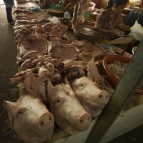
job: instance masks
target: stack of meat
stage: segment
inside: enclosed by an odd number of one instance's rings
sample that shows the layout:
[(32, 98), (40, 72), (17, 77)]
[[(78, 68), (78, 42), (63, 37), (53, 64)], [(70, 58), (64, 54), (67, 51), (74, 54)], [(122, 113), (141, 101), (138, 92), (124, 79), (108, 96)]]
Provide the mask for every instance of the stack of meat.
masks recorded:
[(3, 106), (7, 109), (10, 121), (10, 122), (20, 139), (25, 140), (23, 141), (34, 143), (47, 140), (51, 138), (54, 127), (54, 120), (58, 126), (70, 134), (74, 134), (83, 131), (87, 130), (91, 123), (93, 117), (97, 117), (108, 102), (113, 90), (109, 83), (101, 76), (95, 63), (97, 60), (101, 60), (104, 56), (104, 54), (97, 46), (92, 44), (85, 40), (77, 40), (73, 34), (67, 31), (67, 27), (62, 24), (54, 24), (48, 19), (38, 21), (33, 13), (27, 9), (19, 8), (15, 11), (17, 20), (14, 27), (15, 41), (17, 44), (17, 63), (21, 72), (16, 73), (11, 80), (13, 82), (23, 83), (24, 87), (28, 94), (22, 96), (15, 102), (4, 101)]

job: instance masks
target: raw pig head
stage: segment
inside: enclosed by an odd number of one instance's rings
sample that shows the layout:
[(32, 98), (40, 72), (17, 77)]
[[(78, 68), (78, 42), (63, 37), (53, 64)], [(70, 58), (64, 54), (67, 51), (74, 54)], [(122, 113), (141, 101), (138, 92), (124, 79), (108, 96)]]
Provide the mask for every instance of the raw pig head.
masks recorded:
[(46, 107), (38, 97), (28, 94), (29, 95), (24, 95), (19, 98), (16, 102), (4, 101), (3, 100), (3, 105), (6, 109), (7, 110), (10, 122), (17, 134), (20, 139), (26, 142), (33, 143), (38, 143), (47, 139), (49, 139), (51, 138), (54, 127), (54, 118), (52, 114), (50, 113)]
[(65, 84), (59, 84), (55, 86), (53, 86), (49, 79), (48, 84), (48, 90), (49, 104), (49, 108), (50, 112), (54, 115), (55, 121), (60, 128), (64, 130), (70, 134), (74, 134), (88, 129), (88, 128), (91, 123), (92, 119), (90, 114), (86, 112), (84, 108), (81, 105), (75, 94), (69, 84), (67, 80), (65, 80)]
[(82, 105), (88, 113), (89, 113), (94, 117), (98, 115), (102, 112), (102, 110), (107, 103), (108, 103), (109, 99), (109, 93), (105, 90), (101, 90), (97, 87), (96, 83), (92, 81), (87, 77), (82, 77), (78, 79), (75, 79), (73, 83), (72, 82), (72, 87), (77, 96), (80, 101)]

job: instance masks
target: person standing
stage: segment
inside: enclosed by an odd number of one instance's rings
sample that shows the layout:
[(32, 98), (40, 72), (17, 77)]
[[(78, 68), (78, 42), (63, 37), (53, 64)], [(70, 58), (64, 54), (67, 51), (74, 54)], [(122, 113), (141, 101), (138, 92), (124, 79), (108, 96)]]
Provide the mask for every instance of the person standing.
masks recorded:
[(85, 22), (85, 18), (84, 15), (87, 10), (88, 10), (89, 4), (89, 0), (80, 0), (79, 3), (76, 4), (74, 8), (73, 14), (73, 18), (71, 22), (72, 22), (72, 28), (75, 29), (73, 28), (77, 25), (79, 25)]
[(12, 15), (12, 9), (14, 5), (14, 0), (3, 0), (6, 8), (7, 20), (9, 24), (14, 24), (14, 21)]

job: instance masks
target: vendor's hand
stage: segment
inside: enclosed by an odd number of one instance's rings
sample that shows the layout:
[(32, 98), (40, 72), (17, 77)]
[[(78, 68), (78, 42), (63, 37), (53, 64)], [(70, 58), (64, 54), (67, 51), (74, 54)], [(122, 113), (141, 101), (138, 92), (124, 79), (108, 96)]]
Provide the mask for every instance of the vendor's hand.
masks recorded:
[(116, 28), (114, 28), (110, 31), (112, 31), (112, 33), (118, 37), (121, 37), (124, 33), (124, 32)]

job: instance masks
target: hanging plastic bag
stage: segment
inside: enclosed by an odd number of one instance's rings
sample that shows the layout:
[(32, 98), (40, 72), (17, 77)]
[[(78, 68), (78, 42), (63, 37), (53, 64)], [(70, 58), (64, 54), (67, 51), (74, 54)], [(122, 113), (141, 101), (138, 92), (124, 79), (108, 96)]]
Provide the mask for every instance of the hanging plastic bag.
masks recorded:
[(135, 23), (131, 28), (131, 32), (128, 34), (132, 36), (137, 40), (140, 41), (143, 39), (143, 27), (139, 24), (137, 20), (136, 19)]

